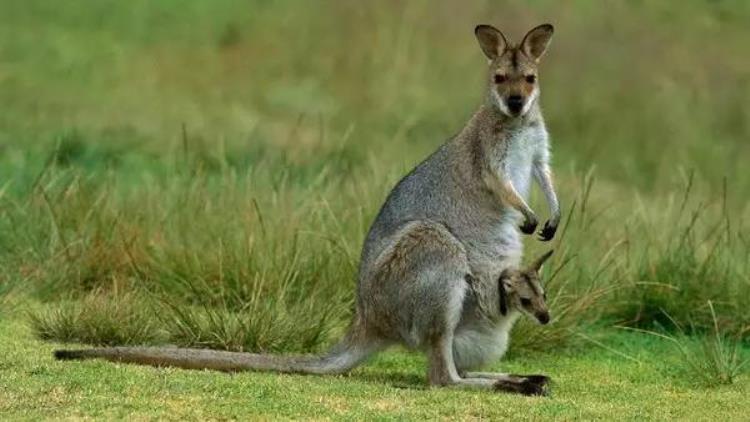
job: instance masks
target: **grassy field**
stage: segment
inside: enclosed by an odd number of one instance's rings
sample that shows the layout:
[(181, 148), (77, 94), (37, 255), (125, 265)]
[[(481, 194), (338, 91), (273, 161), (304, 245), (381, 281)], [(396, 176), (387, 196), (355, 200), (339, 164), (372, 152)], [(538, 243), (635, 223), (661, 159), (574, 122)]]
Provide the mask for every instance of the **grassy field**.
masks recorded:
[[(204, 416), (342, 417), (371, 414), (411, 417), (553, 416), (561, 418), (609, 416), (621, 410), (623, 418), (708, 416), (714, 409), (740, 416), (749, 365), (740, 366), (750, 346), (750, 218), (748, 158), (750, 154), (750, 59), (746, 53), (750, 7), (744, 1), (685, 1), (679, 6), (654, 2), (477, 2), (435, 1), (353, 3), (340, 0), (301, 3), (289, 1), (70, 0), (63, 6), (40, 0), (0, 1), (0, 300), (3, 388), (0, 405), (17, 417), (122, 416), (134, 411), (144, 418), (201, 409)], [(524, 322), (514, 330), (510, 369), (549, 373), (556, 379), (554, 398), (547, 400), (422, 390), (422, 361), (401, 352), (386, 355), (350, 377), (324, 379), (250, 374), (235, 376), (90, 364), (53, 364), (48, 341), (93, 344), (172, 344), (243, 351), (310, 352), (324, 349), (341, 332), (351, 314), (356, 265), (364, 234), (388, 191), (401, 176), (460, 128), (482, 99), (484, 59), (471, 31), (478, 22), (493, 23), (517, 40), (527, 28), (549, 20), (558, 29), (541, 69), (542, 103), (551, 136), (565, 227), (552, 244), (557, 251), (546, 274), (554, 323), (540, 328)], [(525, 245), (529, 256), (548, 246), (530, 238)], [(545, 216), (539, 192), (534, 192), (532, 207)], [(410, 406), (394, 407), (394, 398), (403, 396)], [(305, 399), (288, 399), (296, 391)]]
[(117, 418), (190, 420), (195, 419), (361, 419), (450, 419), (461, 420), (510, 418), (514, 420), (570, 419), (671, 420), (743, 420), (747, 415), (750, 377), (744, 376), (731, 386), (708, 387), (676, 371), (682, 359), (669, 344), (646, 334), (610, 333), (604, 341), (617, 350), (616, 354), (597, 347), (573, 354), (544, 353), (512, 359), (495, 368), (521, 373), (536, 373), (541, 368), (554, 379), (552, 395), (543, 399), (482, 392), (426, 389), (423, 378), (425, 361), (421, 356), (395, 351), (380, 355), (370, 364), (356, 370), (347, 376), (323, 377), (248, 373), (232, 375), (208, 372), (149, 368), (101, 362), (54, 362), (50, 357), (54, 345), (41, 343), (32, 338), (27, 328), (18, 323), (2, 322), (0, 328), (0, 351), (4, 357), (0, 372), (0, 410), (5, 418), (34, 420), (45, 419), (110, 419)]

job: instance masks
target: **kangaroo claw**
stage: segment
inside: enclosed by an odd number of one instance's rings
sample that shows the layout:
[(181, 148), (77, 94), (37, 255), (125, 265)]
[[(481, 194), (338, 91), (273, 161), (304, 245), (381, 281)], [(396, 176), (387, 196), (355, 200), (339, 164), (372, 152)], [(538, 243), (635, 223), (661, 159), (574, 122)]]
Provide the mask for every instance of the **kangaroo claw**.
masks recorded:
[(530, 235), (534, 233), (538, 224), (537, 220), (532, 220), (528, 219), (518, 228), (522, 231), (521, 232), (525, 234)]
[(553, 238), (555, 234), (557, 229), (557, 225), (552, 226), (548, 220), (542, 229), (538, 233), (539, 237), (537, 238), (541, 241), (549, 241)]

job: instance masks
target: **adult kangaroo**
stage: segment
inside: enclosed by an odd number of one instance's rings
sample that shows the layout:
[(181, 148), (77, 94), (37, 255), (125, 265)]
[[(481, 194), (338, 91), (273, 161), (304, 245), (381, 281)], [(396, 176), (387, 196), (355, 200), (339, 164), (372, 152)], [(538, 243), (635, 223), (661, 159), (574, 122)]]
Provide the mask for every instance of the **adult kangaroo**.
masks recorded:
[(540, 109), (538, 65), (554, 31), (549, 23), (529, 30), (519, 45), (510, 45), (500, 31), (489, 25), (478, 25), (474, 32), (489, 63), (485, 100), (460, 132), (404, 177), (389, 194), (367, 235), (361, 257), (356, 298), (356, 312), (347, 334), (329, 353), (319, 356), (279, 356), (194, 349), (127, 347), (56, 351), (55, 356), (60, 359), (102, 358), (115, 361), (230, 371), (257, 370), (318, 374), (334, 374), (349, 371), (373, 353), (396, 343), (427, 353), (429, 359), (428, 380), (431, 385), (492, 389), (530, 394), (544, 394), (548, 377), (468, 372), (502, 356), (507, 348), (509, 332), (519, 315), (526, 313), (545, 325), (550, 319), (538, 271), (551, 252), (544, 255), (525, 268), (520, 267), (522, 244), (519, 232), (534, 234), (539, 220), (526, 202), (532, 178), (537, 180), (547, 200), (552, 215), (539, 232), (541, 241), (552, 240), (560, 220), (560, 210), (551, 178), (548, 136)]

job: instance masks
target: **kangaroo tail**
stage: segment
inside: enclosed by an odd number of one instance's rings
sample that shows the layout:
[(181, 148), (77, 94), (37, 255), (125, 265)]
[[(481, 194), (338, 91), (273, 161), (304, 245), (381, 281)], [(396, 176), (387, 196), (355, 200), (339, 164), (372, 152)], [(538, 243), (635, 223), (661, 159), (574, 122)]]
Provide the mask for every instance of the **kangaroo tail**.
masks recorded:
[(376, 351), (381, 348), (381, 342), (368, 339), (353, 327), (345, 337), (327, 353), (322, 355), (294, 356), (284, 356), (183, 348), (169, 347), (119, 347), (78, 350), (56, 350), (54, 354), (55, 358), (61, 360), (104, 359), (110, 361), (155, 366), (168, 366), (189, 369), (206, 369), (229, 372), (246, 371), (268, 371), (290, 373), (319, 374), (338, 374), (347, 372), (355, 367)]

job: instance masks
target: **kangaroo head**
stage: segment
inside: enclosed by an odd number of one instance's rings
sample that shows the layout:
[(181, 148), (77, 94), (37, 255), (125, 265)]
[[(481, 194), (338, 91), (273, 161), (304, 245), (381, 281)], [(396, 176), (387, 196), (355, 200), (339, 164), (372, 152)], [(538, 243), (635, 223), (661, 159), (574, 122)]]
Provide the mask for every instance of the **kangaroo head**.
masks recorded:
[(505, 269), (500, 277), (499, 282), (500, 311), (504, 316), (511, 309), (515, 309), (535, 319), (541, 324), (547, 324), (551, 318), (546, 303), (546, 294), (541, 282), (540, 271), (545, 261), (552, 255), (554, 251), (550, 250), (536, 260), (526, 269)]
[(482, 50), (489, 60), (489, 75), (488, 80), (490, 101), (504, 114), (512, 118), (525, 115), (539, 97), (538, 76), (538, 67), (540, 59), (546, 50), (554, 31), (553, 25), (543, 24), (532, 29), (527, 33), (520, 45), (509, 45), (501, 31), (489, 25), (480, 25), (475, 28), (475, 34)]

